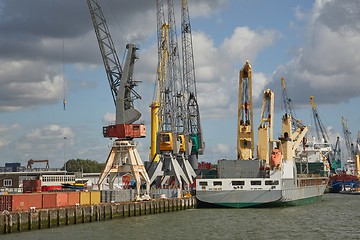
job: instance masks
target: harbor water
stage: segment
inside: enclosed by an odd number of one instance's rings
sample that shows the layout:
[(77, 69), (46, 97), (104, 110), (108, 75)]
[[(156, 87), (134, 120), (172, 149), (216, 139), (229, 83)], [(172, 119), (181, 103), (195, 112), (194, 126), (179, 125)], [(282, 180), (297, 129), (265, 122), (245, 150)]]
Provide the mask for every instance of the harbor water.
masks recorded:
[(176, 239), (189, 239), (193, 240), (202, 239), (210, 240), (215, 239), (320, 239), (360, 239), (359, 231), (360, 213), (360, 195), (330, 194), (325, 194), (321, 202), (301, 206), (277, 208), (221, 209), (192, 209), (181, 211), (134, 217), (74, 225), (17, 233), (13, 233), (0, 236), (1, 240), (28, 239), (41, 240), (74, 239), (78, 240), (101, 239)]

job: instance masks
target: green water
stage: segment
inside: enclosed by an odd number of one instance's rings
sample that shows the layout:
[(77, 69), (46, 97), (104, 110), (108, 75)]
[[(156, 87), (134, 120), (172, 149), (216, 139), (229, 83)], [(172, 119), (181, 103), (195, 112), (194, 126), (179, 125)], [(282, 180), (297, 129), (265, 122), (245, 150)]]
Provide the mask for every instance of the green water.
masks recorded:
[(180, 239), (189, 239), (193, 240), (202, 239), (277, 239), (332, 239), (360, 239), (359, 227), (360, 223), (360, 195), (325, 194), (321, 202), (305, 205), (292, 207), (249, 209), (197, 209), (143, 216), (99, 222), (67, 226), (51, 229), (36, 230), (31, 232), (15, 233), (0, 236), (0, 240), (15, 239), (33, 239), (46, 240), (69, 239), (83, 240), (98, 239), (167, 239), (171, 240)]

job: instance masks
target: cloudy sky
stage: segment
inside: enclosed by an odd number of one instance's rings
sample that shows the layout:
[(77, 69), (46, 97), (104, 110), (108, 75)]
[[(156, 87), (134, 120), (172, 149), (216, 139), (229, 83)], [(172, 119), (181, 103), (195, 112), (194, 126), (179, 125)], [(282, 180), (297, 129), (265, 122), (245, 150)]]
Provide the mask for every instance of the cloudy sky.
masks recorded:
[[(289, 95), (294, 103), (297, 115), (306, 125), (314, 125), (309, 98), (313, 95), (322, 121), (333, 138), (342, 137), (341, 115), (346, 118), (353, 138), (356, 139), (360, 120), (360, 2), (356, 0), (317, 0), (313, 1), (293, 0), (268, 1), (264, 0), (189, 0), (193, 40), (197, 87), (206, 152), (199, 161), (215, 162), (220, 158), (236, 158), (237, 95), (239, 71), (248, 58), (253, 68), (253, 90), (256, 108), (254, 118), (256, 127), (259, 120), (260, 101), (264, 90), (270, 88), (275, 92), (276, 115), (274, 120), (280, 123), (282, 113), (280, 79), (284, 76)], [(7, 162), (19, 162), (24, 166), (29, 159), (50, 159), (50, 167), (61, 167), (65, 160), (73, 158), (90, 159), (104, 162), (109, 152), (110, 140), (102, 138), (102, 127), (113, 121), (115, 110), (86, 1), (60, 0), (0, 0), (0, 166)], [(150, 131), (149, 106), (153, 97), (157, 61), (156, 38), (156, 15), (155, 0), (102, 0), (101, 4), (121, 61), (123, 57), (126, 43), (133, 42), (140, 46), (139, 59), (135, 66), (134, 78), (142, 83), (137, 90), (142, 96), (142, 100), (137, 102), (135, 107), (143, 113), (142, 120)], [(148, 159), (150, 137), (138, 141), (138, 148), (143, 160)], [(281, 132), (279, 123), (274, 131), (275, 137)], [(180, 30), (180, 18), (177, 10), (177, 29)], [(64, 98), (68, 101), (64, 111), (62, 102)]]

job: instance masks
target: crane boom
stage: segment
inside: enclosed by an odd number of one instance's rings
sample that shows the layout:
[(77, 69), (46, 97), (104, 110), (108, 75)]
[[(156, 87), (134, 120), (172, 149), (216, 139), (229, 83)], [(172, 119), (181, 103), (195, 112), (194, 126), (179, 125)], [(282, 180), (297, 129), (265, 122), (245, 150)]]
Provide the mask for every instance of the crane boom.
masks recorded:
[[(117, 124), (125, 124), (132, 123), (139, 119), (141, 115), (133, 106), (133, 100), (142, 98), (133, 88), (138, 85), (132, 80), (133, 64), (137, 58), (135, 51), (138, 49), (132, 44), (128, 44), (127, 47), (130, 57), (125, 64), (126, 69), (123, 70), (120, 64), (118, 56), (105, 18), (102, 11), (98, 0), (87, 0), (88, 5), (94, 28), (101, 54), (110, 87), (114, 103), (117, 107), (117, 113), (119, 110), (119, 120), (117, 120)], [(117, 106), (119, 104), (122, 106)]]
[(179, 48), (178, 44), (176, 27), (173, 0), (167, 0), (168, 4), (169, 38), (169, 52), (170, 50), (169, 59), (169, 77), (168, 82), (172, 97), (173, 101), (173, 105), (172, 107), (174, 114), (173, 118), (174, 130), (175, 134), (183, 134), (187, 132), (186, 125), (185, 126), (186, 114), (184, 100), (184, 86), (183, 79), (181, 75), (180, 61)]
[(137, 85), (137, 81), (133, 81), (133, 74), (135, 62), (138, 58), (136, 52), (138, 49), (134, 44), (126, 44), (126, 60), (122, 69), (106, 20), (102, 11), (98, 0), (87, 0), (90, 13), (102, 58), (110, 87), (116, 110), (116, 118), (115, 125), (107, 126), (103, 128), (103, 135), (110, 138), (114, 137), (124, 139), (141, 138), (146, 136), (145, 124), (132, 124), (141, 117), (141, 113), (134, 108), (134, 100), (142, 98), (134, 89)]
[(260, 123), (258, 129), (258, 135), (257, 154), (257, 158), (262, 160), (266, 160), (267, 164), (270, 164), (270, 158), (271, 144), (273, 140), (273, 127), (274, 105), (274, 93), (269, 89), (268, 89), (264, 91), (263, 101), (261, 113)]
[[(192, 36), (190, 20), (190, 16), (188, 6), (188, 0), (182, 0), (182, 9), (181, 14), (182, 20), (181, 24), (182, 42), (182, 53), (183, 73), (183, 77), (185, 84), (185, 96), (186, 96), (185, 100), (187, 103), (187, 128), (193, 145), (191, 151), (191, 155), (197, 156), (197, 154), (203, 155), (204, 150), (205, 146), (204, 146), (202, 133), (200, 121), (200, 114), (199, 107), (197, 99), (196, 80), (195, 75), (195, 69), (193, 51)], [(192, 159), (195, 157), (191, 157)]]
[(248, 160), (254, 158), (254, 143), (253, 120), (253, 114), (252, 91), (252, 70), (249, 61), (246, 61), (243, 67), (240, 71), (239, 85), (238, 106), (238, 123), (237, 146), (237, 160)]
[[(136, 53), (138, 49), (134, 44), (126, 44), (127, 53), (124, 65), (122, 69), (104, 16), (98, 0), (87, 0), (90, 13), (105, 69), (107, 75), (116, 109), (116, 124), (102, 128), (104, 137), (116, 137), (117, 139), (113, 141), (113, 145), (106, 161), (105, 166), (98, 180), (98, 186), (101, 191), (103, 182), (108, 176), (109, 186), (110, 189), (114, 189), (114, 182), (117, 177), (130, 172), (136, 181), (136, 193), (135, 200), (149, 199), (150, 181), (149, 177), (136, 148), (136, 144), (131, 140), (134, 138), (145, 137), (146, 133), (144, 124), (134, 124), (141, 116), (140, 112), (134, 108), (133, 101), (141, 97), (133, 88), (138, 85), (133, 79), (134, 63), (138, 59)], [(146, 191), (144, 198), (140, 197), (142, 180), (146, 181)]]
[(317, 136), (317, 141), (319, 142), (330, 143), (330, 139), (325, 127), (322, 122), (319, 115), (318, 111), (317, 111), (315, 103), (314, 98), (313, 96), (310, 96), (311, 105), (314, 119), (316, 132)]
[(351, 132), (349, 131), (347, 119), (345, 120), (343, 116), (342, 118), (342, 125), (344, 137), (345, 144), (348, 156), (348, 158), (353, 160), (354, 159), (356, 154), (355, 153), (354, 145), (353, 145), (351, 137)]
[(285, 81), (283, 77), (281, 79), (282, 92), (283, 104), (286, 115), (287, 114), (292, 116), (292, 125), (294, 131), (300, 127), (304, 127), (303, 126), (297, 119), (296, 113), (293, 106), (291, 98), (289, 98), (286, 87)]

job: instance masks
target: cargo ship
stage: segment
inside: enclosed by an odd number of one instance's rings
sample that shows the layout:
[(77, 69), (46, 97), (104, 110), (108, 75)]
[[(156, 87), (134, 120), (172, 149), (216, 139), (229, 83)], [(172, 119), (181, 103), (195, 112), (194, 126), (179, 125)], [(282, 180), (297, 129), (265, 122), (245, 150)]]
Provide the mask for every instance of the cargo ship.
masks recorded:
[(326, 166), (323, 164), (316, 173), (307, 173), (303, 171), (309, 167), (308, 163), (296, 164), (295, 158), (284, 152), (292, 147), (293, 142), (290, 138), (286, 139), (282, 138), (281, 141), (282, 148), (272, 150), (271, 164), (269, 165), (263, 160), (218, 160), (218, 175), (222, 178), (204, 179), (196, 179), (196, 195), (198, 207), (230, 207), (234, 208), (253, 207), (265, 207), (292, 206), (316, 202), (321, 200), (327, 186), (329, 177), (326, 174)]
[[(359, 172), (360, 160), (360, 154), (358, 150), (353, 149), (350, 153), (351, 156), (346, 162), (342, 168), (334, 169), (335, 170), (333, 174), (331, 174), (328, 188), (328, 192), (332, 193), (349, 192), (359, 191), (359, 182), (360, 176)], [(360, 149), (358, 145), (356, 149)]]
[(332, 193), (338, 193), (342, 191), (354, 191), (359, 188), (359, 180), (357, 176), (352, 174), (347, 174), (345, 170), (343, 173), (333, 174), (335, 175), (330, 176), (329, 185), (329, 192)]
[(321, 164), (318, 171), (309, 172), (309, 164), (307, 160), (300, 159), (296, 160), (295, 153), (309, 129), (305, 126), (300, 126), (293, 131), (291, 115), (285, 114), (282, 119), (282, 134), (277, 140), (273, 139), (272, 133), (274, 110), (274, 93), (269, 90), (264, 91), (264, 95), (260, 121), (258, 129), (257, 150), (257, 157), (254, 159), (254, 137), (252, 113), (251, 66), (247, 61), (240, 73), (239, 86), (238, 123), (237, 145), (238, 155), (237, 160), (219, 160), (217, 166), (217, 178), (196, 179), (196, 195), (198, 207), (227, 207), (234, 208), (291, 206), (320, 201), (325, 191), (329, 179), (326, 173), (325, 164)]
[(344, 191), (357, 191), (359, 188), (359, 177), (357, 173), (357, 168), (354, 160), (348, 160), (345, 168), (330, 176), (329, 184), (328, 188), (330, 193), (338, 193)]

